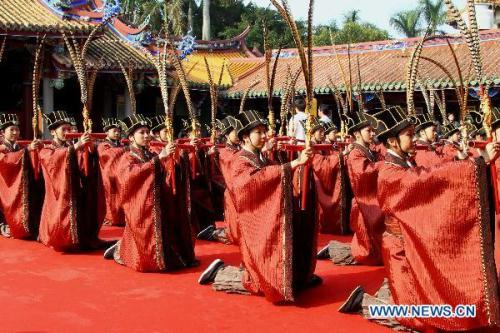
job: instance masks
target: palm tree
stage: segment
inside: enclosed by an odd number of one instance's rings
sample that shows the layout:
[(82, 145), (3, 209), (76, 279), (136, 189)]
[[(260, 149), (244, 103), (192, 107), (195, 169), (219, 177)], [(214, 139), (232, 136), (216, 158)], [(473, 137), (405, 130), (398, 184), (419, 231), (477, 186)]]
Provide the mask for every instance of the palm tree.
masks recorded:
[(444, 0), (438, 0), (435, 1), (431, 0), (419, 0), (419, 9), (422, 11), (427, 24), (429, 27), (431, 34), (442, 33), (444, 32), (438, 31), (438, 27), (446, 23), (446, 18), (447, 14), (445, 9)]
[(358, 23), (360, 20), (360, 14), (359, 16), (360, 10), (352, 10), (347, 12), (343, 15), (344, 17), (344, 22), (347, 23)]
[(416, 37), (422, 32), (420, 25), (421, 11), (417, 9), (413, 10), (408, 10), (399, 12), (394, 15), (390, 20), (391, 26), (401, 33), (408, 37)]
[(202, 39), (205, 40), (210, 40), (211, 38), (211, 30), (210, 23), (211, 25), (210, 8), (210, 0), (203, 0), (203, 18), (202, 35)]
[(186, 30), (185, 21), (186, 23), (184, 8), (185, 0), (172, 0), (168, 1), (164, 0), (156, 1), (158, 0), (147, 0), (142, 3), (141, 14), (138, 19), (138, 24), (148, 23), (153, 31), (158, 32), (165, 26), (165, 20), (167, 20), (171, 28), (174, 35), (182, 35)]

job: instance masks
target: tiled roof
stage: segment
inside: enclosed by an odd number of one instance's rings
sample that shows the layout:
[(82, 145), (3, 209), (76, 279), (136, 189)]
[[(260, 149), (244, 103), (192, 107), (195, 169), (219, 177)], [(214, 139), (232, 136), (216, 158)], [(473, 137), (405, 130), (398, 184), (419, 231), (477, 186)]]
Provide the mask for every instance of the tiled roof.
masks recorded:
[[(113, 71), (120, 70), (119, 61), (126, 66), (131, 65), (136, 69), (143, 70), (149, 70), (154, 71), (154, 67), (140, 52), (136, 51), (129, 45), (123, 42), (114, 34), (107, 29), (104, 34), (104, 35), (92, 41), (89, 47), (86, 58), (87, 60), (87, 66), (90, 68), (98, 68), (105, 71)], [(53, 54), (53, 58), (58, 64), (62, 65), (68, 69), (72, 68), (71, 61), (68, 55)]]
[[(406, 40), (356, 44), (352, 46), (351, 60), (353, 88), (358, 83), (357, 66), (357, 56), (359, 58), (362, 86), (362, 91), (404, 91), (406, 67), (408, 60), (418, 39), (406, 39)], [(315, 92), (319, 94), (329, 94), (330, 79), (341, 90), (345, 89), (344, 80), (338, 66), (337, 58), (332, 47), (323, 47), (314, 49), (314, 82)], [(485, 75), (495, 84), (500, 86), (500, 30), (490, 30), (481, 33), (481, 46)], [(262, 81), (250, 92), (249, 97), (266, 97), (265, 75), (263, 66), (255, 66), (246, 73), (236, 79), (234, 85), (227, 91), (226, 96), (230, 98), (239, 98), (244, 92), (258, 77)], [(427, 41), (421, 56), (435, 60), (442, 64), (458, 82), (458, 74), (448, 46), (443, 38)], [(437, 89), (453, 88), (452, 81), (435, 65), (428, 61), (422, 59), (419, 68), (420, 77)], [(296, 50), (292, 49), (281, 52), (286, 56), (279, 60), (274, 95), (279, 96), (285, 81), (288, 65), (294, 72), (299, 68), (300, 62), (296, 55)], [(460, 65), (465, 77), (469, 75), (470, 57), (466, 46), (461, 38), (455, 37), (451, 41), (459, 59)], [(348, 76), (348, 58), (345, 46), (338, 46), (337, 54), (344, 70)], [(297, 83), (297, 92), (304, 92), (304, 82), (302, 74)], [(477, 85), (476, 81), (471, 81), (471, 85)]]
[(60, 31), (79, 33), (89, 33), (95, 25), (83, 21), (69, 20), (65, 20), (53, 14), (39, 2), (36, 0), (0, 0), (0, 32), (5, 32), (10, 33), (15, 32), (31, 34), (35, 33), (49, 33), (60, 34)]
[(190, 83), (207, 84), (208, 80), (204, 58), (206, 56), (214, 80), (218, 81), (223, 64), (225, 62), (227, 67), (224, 70), (221, 82), (221, 86), (231, 86), (233, 82), (232, 77), (234, 76), (233, 69), (231, 66), (231, 62), (235, 59), (245, 58), (247, 56), (243, 53), (238, 51), (202, 51), (200, 50), (187, 57), (188, 61), (184, 63), (186, 70), (190, 72), (189, 77)]
[[(58, 35), (62, 32), (71, 32), (85, 36), (102, 20), (102, 14), (92, 9), (103, 7), (103, 0), (73, 1), (71, 8), (64, 10), (57, 9), (47, 0), (0, 0), (0, 34), (33, 36), (44, 33)], [(88, 66), (107, 71), (118, 71), (120, 67), (118, 61), (126, 65), (130, 64), (136, 69), (141, 70), (154, 71), (154, 67), (140, 51), (134, 49), (133, 43), (137, 42), (136, 38), (143, 33), (140, 29), (130, 27), (120, 20), (115, 18), (105, 25), (104, 32), (95, 38), (90, 45), (87, 55)], [(246, 48), (245, 39), (249, 32), (248, 28), (239, 35), (231, 39), (211, 41), (197, 41), (197, 45), (195, 52), (189, 56), (186, 62), (186, 70), (189, 71), (188, 80), (194, 85), (206, 85), (208, 81), (205, 65), (203, 58), (207, 58), (214, 78), (218, 79), (224, 61), (229, 69), (224, 71), (222, 78), (222, 85), (227, 87), (232, 85), (232, 78), (244, 71), (249, 67), (232, 66), (231, 60), (253, 56)], [(53, 58), (59, 67), (66, 70), (72, 70), (71, 60), (68, 55), (54, 53)]]

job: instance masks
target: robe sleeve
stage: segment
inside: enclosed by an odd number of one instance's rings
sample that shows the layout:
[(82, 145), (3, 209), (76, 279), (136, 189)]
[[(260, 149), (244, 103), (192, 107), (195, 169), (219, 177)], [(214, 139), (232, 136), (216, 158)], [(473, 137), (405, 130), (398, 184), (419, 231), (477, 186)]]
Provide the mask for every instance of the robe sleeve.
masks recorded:
[(294, 294), (292, 288), (293, 269), (292, 216), (291, 175), (291, 168), (290, 164), (268, 166), (260, 169), (244, 157), (239, 156), (233, 164), (231, 193), (237, 214), (240, 239), (239, 243), (243, 264), (245, 268), (244, 285), (248, 290), (254, 293), (263, 293), (271, 302), (288, 301), (293, 300)]
[(0, 193), (2, 193), (0, 197), (0, 209), (4, 216), (6, 222), (9, 226), (12, 237), (19, 239), (29, 237), (34, 230), (30, 230), (29, 219), (29, 199), (30, 181), (29, 172), (31, 167), (27, 149), (23, 149), (16, 152), (9, 152), (0, 146)]
[(348, 222), (347, 201), (345, 184), (346, 180), (346, 175), (343, 169), (345, 167), (343, 159), (337, 151), (328, 156), (314, 155), (312, 161), (312, 165), (315, 187), (315, 191), (317, 206), (316, 213), (321, 233), (346, 234), (348, 227)]
[(100, 172), (99, 183), (100, 191), (98, 192), (99, 198), (99, 216), (98, 218), (101, 223), (105, 221), (113, 225), (123, 225), (124, 223), (123, 212), (121, 211), (120, 196), (118, 181), (119, 176), (117, 165), (121, 157), (124, 153), (124, 147), (113, 148), (109, 143), (101, 143), (98, 147), (99, 170)]
[(120, 247), (120, 256), (126, 265), (138, 271), (160, 271), (165, 269), (165, 264), (161, 221), (162, 221), (160, 202), (159, 200), (162, 180), (160, 160), (157, 156), (148, 162), (142, 163), (130, 154), (124, 154), (120, 160), (118, 166), (120, 177), (121, 203), (125, 212), (126, 223)]
[(78, 232), (78, 204), (77, 200), (78, 194), (78, 168), (74, 146), (64, 148), (56, 148), (49, 147), (43, 148), (40, 152), (40, 161), (42, 168), (45, 185), (45, 197), (40, 224), (40, 239), (45, 245), (50, 246), (57, 250), (64, 250), (75, 246), (80, 243)]
[(425, 168), (421, 167), (406, 169), (386, 164), (379, 174), (378, 198), (387, 220), (399, 227), (402, 240), (402, 260), (400, 264), (404, 267), (390, 278), (392, 285), (407, 285), (407, 292), (401, 292), (397, 288), (392, 290), (394, 299), (397, 304), (447, 304), (454, 306), (461, 304), (476, 305), (476, 318), (425, 318), (419, 319), (428, 326), (445, 330), (462, 330), (485, 327), (490, 323), (498, 323), (498, 287), (493, 256), (493, 243), (490, 223), (486, 169), (483, 162), (469, 160), (443, 164), (435, 168)]

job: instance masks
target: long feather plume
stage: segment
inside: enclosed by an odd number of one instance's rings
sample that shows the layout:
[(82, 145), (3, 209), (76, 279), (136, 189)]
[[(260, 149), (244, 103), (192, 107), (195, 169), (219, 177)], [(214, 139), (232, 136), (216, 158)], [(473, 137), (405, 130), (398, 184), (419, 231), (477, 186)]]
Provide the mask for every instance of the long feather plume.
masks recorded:
[(246, 89), (242, 97), (240, 104), (239, 113), (244, 113), (242, 112), (246, 109), (245, 108), (246, 101), (251, 90), (261, 82), (260, 79), (257, 79)]
[(33, 112), (32, 125), (33, 129), (34, 139), (38, 138), (40, 133), (39, 132), (40, 124), (39, 122), (42, 111), (39, 102), (39, 97), (40, 83), (42, 74), (43, 50), (46, 34), (37, 42), (37, 47), (35, 53), (33, 74), (32, 83)]
[(2, 61), (5, 50), (7, 38), (7, 36), (5, 36), (2, 40), (2, 42), (0, 48), (0, 64)]
[(290, 112), (290, 108), (292, 100), (294, 96), (294, 89), (301, 72), (301, 68), (297, 69), (293, 74), (289, 66), (288, 70), (289, 72), (289, 79), (288, 79), (284, 94), (284, 97), (282, 97), (280, 113), (281, 117), (282, 125), (281, 130), (281, 135), (284, 135), (286, 127), (286, 122), (287, 116)]
[(118, 63), (123, 74), (126, 82), (129, 95), (131, 111), (131, 113), (135, 115), (136, 113), (136, 101), (133, 83), (133, 70), (130, 66), (128, 69), (123, 65), (121, 61), (118, 60)]
[(205, 66), (208, 78), (210, 91), (211, 103), (211, 135), (212, 143), (215, 143), (216, 137), (216, 118), (218, 99), (218, 89), (213, 79), (212, 75), (208, 61), (206, 57), (204, 57)]
[(282, 0), (280, 5), (277, 0), (271, 0), (271, 2), (276, 8), (280, 14), (286, 22), (291, 30), (293, 39), (298, 51), (298, 54), (300, 59), (305, 82), (307, 99), (308, 99), (308, 103), (312, 103), (313, 93), (312, 91), (309, 91), (311, 86), (312, 86), (309, 80), (311, 76), (309, 74), (309, 64), (312, 58), (308, 60), (306, 54), (297, 25), (292, 14), (291, 13), (288, 2), (287, 0)]
[(364, 105), (362, 91), (362, 80), (360, 63), (359, 59), (359, 55), (358, 54), (356, 58), (357, 62), (357, 66), (358, 84), (358, 104), (359, 110), (360, 112), (364, 110)]

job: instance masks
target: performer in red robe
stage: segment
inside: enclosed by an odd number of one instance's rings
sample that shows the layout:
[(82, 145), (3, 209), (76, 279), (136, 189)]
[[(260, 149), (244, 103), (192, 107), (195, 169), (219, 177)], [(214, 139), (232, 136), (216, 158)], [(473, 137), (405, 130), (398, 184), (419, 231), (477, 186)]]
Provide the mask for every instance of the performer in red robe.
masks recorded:
[(224, 216), (225, 228), (217, 228), (210, 226), (199, 233), (197, 239), (217, 241), (229, 244), (237, 244), (238, 236), (238, 231), (236, 223), (236, 213), (233, 201), (227, 188), (232, 184), (231, 173), (231, 167), (236, 157), (235, 156), (240, 150), (240, 141), (237, 134), (237, 122), (234, 117), (228, 116), (221, 121), (217, 120), (220, 135), (225, 137), (225, 147), (217, 150), (215, 161), (215, 166), (220, 173), (213, 174), (213, 185), (222, 188), (224, 195)]
[(442, 133), (442, 138), (445, 139), (444, 144), (445, 142), (442, 152), (445, 158), (449, 161), (454, 159), (457, 154), (457, 152), (461, 150), (460, 144), (461, 138), (460, 128), (455, 126), (452, 122), (447, 124), (443, 125), (441, 129)]
[[(314, 180), (314, 201), (316, 205), (316, 217), (318, 222), (320, 233), (327, 234), (346, 234), (350, 232), (348, 224), (349, 216), (348, 194), (349, 190), (346, 186), (348, 181), (344, 158), (340, 151), (332, 149), (330, 152), (320, 152), (315, 154), (312, 160), (312, 176)], [(325, 135), (326, 131), (322, 123), (315, 119), (311, 125), (312, 141), (313, 144), (322, 144), (325, 139)], [(329, 133), (333, 128), (329, 127)]]
[(415, 131), (417, 134), (416, 144), (420, 146), (416, 152), (414, 158), (417, 165), (422, 166), (429, 167), (438, 165), (446, 161), (453, 160), (449, 156), (445, 159), (444, 155), (441, 151), (441, 147), (437, 147), (436, 142), (437, 134), (433, 116), (427, 113), (422, 114), (418, 114), (414, 117), (415, 127)]
[(318, 252), (318, 259), (331, 259), (335, 264), (344, 265), (356, 264), (381, 265), (381, 242), (384, 229), (384, 218), (376, 197), (377, 191), (377, 178), (382, 158), (381, 154), (371, 149), (374, 142), (375, 132), (372, 126), (373, 120), (369, 115), (363, 112), (353, 112), (344, 118), (349, 134), (354, 136), (356, 140), (349, 149), (347, 157), (347, 167), (349, 175), (350, 185), (354, 197), (351, 210), (350, 223), (354, 236), (350, 246), (339, 242), (333, 241)]
[(337, 137), (338, 129), (336, 125), (331, 121), (326, 121), (322, 123), (325, 130), (325, 135), (326, 137), (325, 142), (334, 145), (336, 145), (337, 141)]
[(118, 119), (114, 118), (108, 118), (102, 120), (103, 129), (107, 136), (105, 140), (98, 145), (97, 149), (99, 160), (100, 175), (99, 180), (99, 221), (103, 221), (104, 225), (123, 226), (125, 222), (123, 212), (120, 205), (119, 198), (118, 177), (120, 176), (117, 172), (117, 163), (124, 152), (123, 146), (120, 141), (121, 137), (121, 131)]
[[(486, 141), (486, 132), (483, 126), (483, 116), (479, 113), (475, 111), (469, 111), (465, 118), (465, 124), (469, 138), (472, 142), (482, 142)], [(481, 156), (481, 149), (474, 148), (469, 150), (472, 157), (477, 157)]]
[(157, 155), (149, 151), (148, 147), (151, 139), (148, 121), (141, 115), (132, 115), (122, 120), (122, 127), (131, 143), (127, 150), (118, 163), (117, 168), (120, 175), (121, 202), (125, 216), (125, 229), (121, 240), (105, 252), (104, 257), (141, 272), (155, 272), (190, 267), (197, 264), (194, 253), (194, 245), (189, 224), (182, 219), (175, 218), (176, 210), (180, 208), (171, 197), (172, 192), (169, 174), (173, 171), (168, 160), (173, 157), (176, 147), (174, 143), (167, 144)]
[(202, 142), (199, 138), (201, 134), (201, 125), (198, 120), (194, 120), (195, 128), (193, 134), (192, 122), (186, 122), (184, 132), (188, 133), (191, 140), (189, 143), (197, 149), (183, 152), (183, 156), (189, 161), (189, 165), (191, 176), (190, 185), (191, 217), (194, 235), (196, 235), (207, 227), (215, 225), (215, 220), (219, 217), (214, 205), (212, 195), (210, 175), (211, 166), (210, 163), (211, 159), (206, 149), (200, 149)]
[[(496, 157), (500, 148), (499, 144), (489, 144), (482, 158), (472, 160), (465, 154), (457, 153), (457, 158), (463, 161), (445, 163), (433, 168), (418, 167), (408, 158), (414, 151), (413, 135), (415, 130), (401, 108), (393, 108), (374, 115), (378, 120), (378, 134), (388, 147), (385, 163), (379, 171), (378, 184), (378, 199), (385, 216), (386, 231), (383, 240), (383, 257), (393, 302), (402, 305), (449, 305), (453, 307), (462, 304), (475, 305), (477, 315), (473, 318), (448, 318), (440, 317), (412, 318), (396, 318), (399, 323), (416, 330), (434, 330), (457, 331), (479, 329), (500, 325), (499, 291), (494, 258), (493, 237), (489, 203), (488, 183), (485, 162)], [(370, 298), (363, 298), (363, 309), (372, 303)]]
[(11, 237), (19, 239), (32, 239), (36, 238), (38, 231), (40, 208), (40, 204), (39, 189), (35, 180), (30, 154), (38, 154), (37, 149), (41, 148), (41, 144), (38, 140), (34, 140), (27, 148), (21, 148), (17, 142), (20, 133), (17, 115), (13, 114), (0, 114), (0, 134), (5, 138), (0, 144), (0, 210), (2, 217), (0, 220), (0, 233), (6, 237)]
[(293, 301), (298, 292), (311, 285), (311, 280), (318, 284), (321, 280), (317, 277), (312, 280), (315, 267), (316, 226), (312, 223), (298, 226), (296, 216), (292, 215), (294, 201), (292, 197), (292, 171), (310, 160), (312, 153), (311, 149), (305, 149), (301, 154), (299, 159), (282, 165), (271, 164), (260, 152), (266, 141), (266, 122), (254, 111), (246, 111), (236, 116), (241, 124), (238, 134), (244, 148), (237, 155), (232, 167), (232, 184), (229, 188), (237, 213), (240, 251), (242, 256), (242, 268), (227, 266), (219, 259), (213, 262), (200, 277), (199, 284), (214, 282), (213, 289), (235, 293), (263, 294), (270, 302), (280, 302)]
[[(169, 209), (166, 213), (169, 220), (176, 220), (181, 226), (189, 226), (189, 228), (179, 228), (180, 235), (178, 239), (187, 239), (187, 234), (191, 235), (191, 240), (190, 242), (194, 244), (196, 233), (199, 228), (197, 222), (192, 216), (191, 183), (192, 179), (191, 166), (189, 158), (189, 153), (183, 150), (177, 150), (175, 154), (169, 160), (169, 168), (176, 170), (172, 173), (169, 173), (169, 179), (166, 181), (171, 185), (166, 188), (166, 201), (170, 203), (176, 209)], [(147, 120), (152, 133), (157, 142), (167, 145), (169, 141), (166, 125), (166, 119), (164, 115), (158, 115)], [(154, 154), (160, 154), (163, 148), (163, 145), (156, 145), (149, 148)], [(190, 143), (194, 147), (199, 144), (199, 139), (192, 139)], [(189, 243), (182, 247), (189, 249)]]
[(89, 134), (85, 133), (76, 144), (68, 144), (66, 134), (70, 132), (71, 128), (66, 111), (56, 111), (44, 116), (53, 139), (52, 144), (44, 147), (40, 152), (40, 159), (45, 185), (45, 196), (40, 223), (39, 238), (42, 243), (59, 251), (70, 251), (106, 247), (109, 243), (98, 240), (98, 234), (100, 227), (97, 217), (97, 168)]

